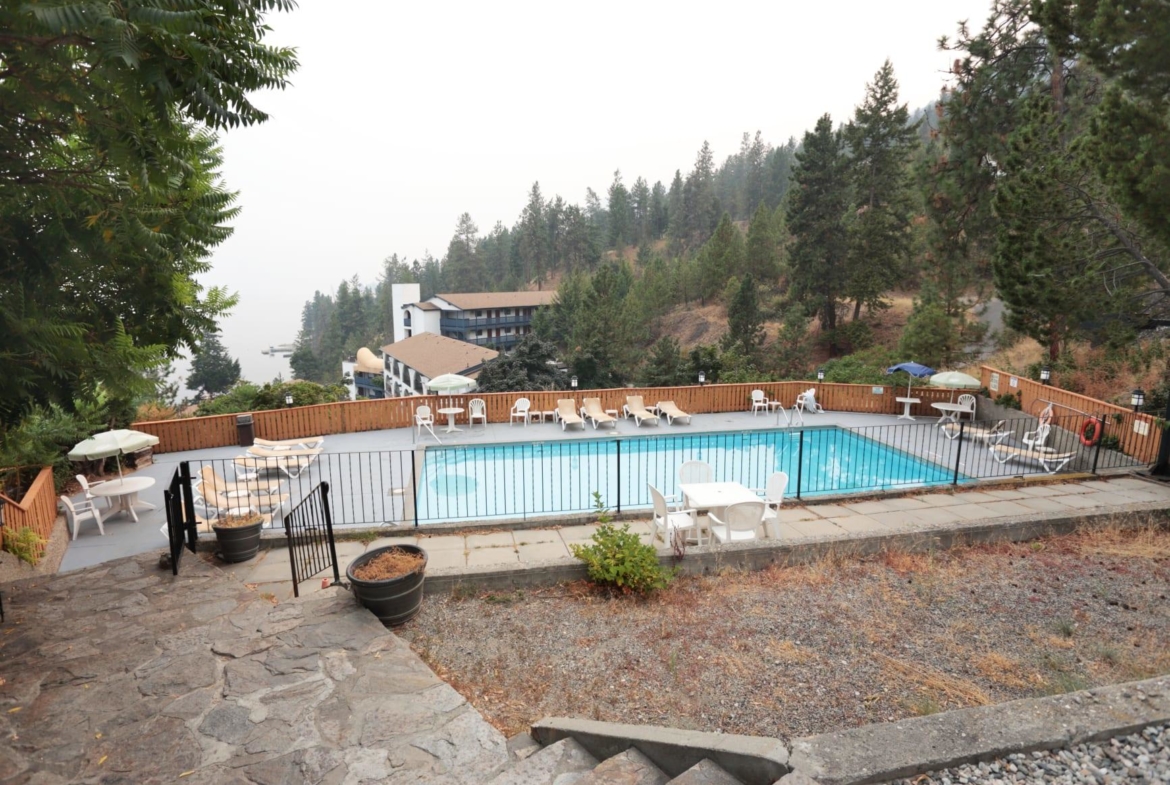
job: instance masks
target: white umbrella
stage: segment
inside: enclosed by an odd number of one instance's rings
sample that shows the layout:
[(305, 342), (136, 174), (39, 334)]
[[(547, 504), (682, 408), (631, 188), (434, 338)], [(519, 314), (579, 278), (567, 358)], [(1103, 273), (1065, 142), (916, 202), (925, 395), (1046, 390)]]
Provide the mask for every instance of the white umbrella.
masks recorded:
[(468, 377), (457, 374), (443, 374), (425, 383), (425, 387), (432, 392), (436, 391), (452, 393), (456, 391), (464, 392), (474, 389), (477, 385), (476, 381)]
[(930, 377), (929, 384), (931, 386), (948, 388), (952, 390), (959, 389), (980, 389), (983, 383), (978, 379), (967, 374), (960, 372), (951, 371), (939, 373)]
[(120, 454), (130, 453), (159, 444), (159, 439), (155, 436), (130, 429), (118, 429), (98, 433), (76, 445), (66, 456), (73, 461), (102, 459), (114, 456), (118, 457), (117, 463), (120, 477), (122, 476), (122, 468), (120, 462)]

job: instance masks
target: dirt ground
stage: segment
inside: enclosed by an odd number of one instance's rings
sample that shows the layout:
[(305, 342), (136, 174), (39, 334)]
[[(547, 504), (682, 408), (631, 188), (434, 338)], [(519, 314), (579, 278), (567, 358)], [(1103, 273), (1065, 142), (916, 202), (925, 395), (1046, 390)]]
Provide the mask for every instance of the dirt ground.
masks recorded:
[(987, 546), (927, 555), (892, 553), (868, 559), (832, 558), (810, 566), (682, 579), (652, 599), (610, 598), (584, 583), (516, 593), (427, 597), (422, 613), (400, 631), (423, 658), (503, 731), (517, 732), (543, 716), (559, 715), (788, 738), (951, 709), (1149, 677), (1170, 672), (1170, 540), (1165, 520), (1150, 518), (1137, 530), (1115, 526), (1026, 544)]

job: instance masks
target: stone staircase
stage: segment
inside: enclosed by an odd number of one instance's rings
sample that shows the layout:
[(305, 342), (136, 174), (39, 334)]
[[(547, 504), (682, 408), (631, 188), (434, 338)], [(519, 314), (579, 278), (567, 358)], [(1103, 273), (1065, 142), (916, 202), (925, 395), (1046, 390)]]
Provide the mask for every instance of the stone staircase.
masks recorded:
[(514, 751), (515, 761), (489, 781), (489, 785), (745, 785), (718, 765), (706, 759), (690, 767), (675, 777), (668, 775), (640, 751), (633, 747), (600, 761), (572, 738), (565, 738), (544, 748), (537, 745), (534, 750), (523, 746)]

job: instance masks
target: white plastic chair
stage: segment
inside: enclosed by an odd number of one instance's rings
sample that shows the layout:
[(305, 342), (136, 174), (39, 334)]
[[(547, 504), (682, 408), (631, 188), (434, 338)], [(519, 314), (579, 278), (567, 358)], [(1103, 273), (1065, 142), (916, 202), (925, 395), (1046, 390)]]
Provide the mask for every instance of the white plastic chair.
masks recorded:
[(416, 436), (421, 436), (421, 431), (424, 427), (438, 442), (438, 438), (433, 430), (434, 418), (430, 407), (426, 405), (422, 405), (416, 408), (414, 416), (416, 427)]
[(708, 483), (713, 481), (713, 472), (711, 466), (703, 461), (693, 460), (684, 462), (680, 467), (679, 472), (679, 481), (684, 484), (695, 483)]
[(969, 414), (972, 421), (975, 419), (976, 405), (976, 399), (974, 395), (970, 394), (963, 394), (958, 397), (957, 402), (960, 406), (966, 407), (965, 411), (959, 413), (960, 418), (964, 414)]
[(742, 502), (728, 506), (722, 519), (712, 513), (708, 513), (710, 534), (720, 544), (731, 542), (739, 542), (757, 539), (759, 529), (763, 521), (766, 505), (762, 500), (758, 502)]
[[(86, 502), (93, 503), (95, 498), (91, 492), (92, 487), (102, 484), (107, 481), (89, 482), (83, 474), (76, 474), (75, 478), (84, 492)], [(114, 503), (113, 497), (106, 497), (106, 508), (112, 508)]]
[(757, 412), (761, 410), (767, 413), (769, 409), (769, 402), (763, 390), (757, 389), (751, 392), (751, 411), (754, 417)]
[(510, 425), (517, 419), (521, 420), (525, 426), (529, 425), (531, 404), (530, 400), (526, 398), (520, 398), (515, 402), (510, 411)]
[(668, 546), (674, 544), (674, 538), (689, 533), (688, 540), (693, 540), (700, 546), (704, 544), (695, 509), (679, 509), (671, 510), (663, 494), (652, 485), (647, 484), (652, 497), (654, 510), (652, 522), (654, 536), (661, 536), (663, 540)]
[(764, 489), (756, 489), (757, 493), (763, 492), (763, 500), (766, 506), (764, 515), (764, 519), (771, 527), (769, 536), (779, 539), (778, 514), (779, 509), (782, 505), (789, 478), (785, 472), (775, 472), (769, 475)]
[(488, 420), (486, 412), (486, 402), (482, 399), (471, 399), (468, 404), (469, 420), (469, 427), (472, 426), (477, 419), (481, 420), (486, 428)]
[(811, 388), (805, 392), (798, 395), (796, 399), (795, 408), (802, 412), (807, 410), (811, 413), (823, 413), (824, 409), (815, 399), (816, 392), (815, 388)]
[(104, 537), (104, 528), (100, 512), (90, 501), (82, 502), (76, 505), (66, 496), (62, 495), (60, 499), (64, 507), (67, 523), (72, 531), (72, 539), (76, 540), (80, 524), (84, 520), (92, 518), (98, 526), (100, 534)]
[(1022, 442), (1034, 450), (1046, 446), (1046, 442), (1050, 433), (1051, 426), (1047, 424), (1040, 424), (1035, 431), (1025, 432), (1021, 438)]

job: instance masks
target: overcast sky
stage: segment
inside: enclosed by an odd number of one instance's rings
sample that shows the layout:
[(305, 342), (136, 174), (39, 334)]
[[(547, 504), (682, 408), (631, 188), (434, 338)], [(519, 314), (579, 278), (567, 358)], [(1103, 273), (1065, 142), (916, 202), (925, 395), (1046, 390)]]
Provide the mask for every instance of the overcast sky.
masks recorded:
[(836, 122), (846, 120), (884, 58), (892, 59), (904, 102), (914, 109), (936, 98), (953, 55), (937, 51), (936, 40), (964, 18), (981, 27), (989, 0), (909, 0), (785, 3), (403, 3), (380, 0), (302, 0), (298, 11), (270, 16), (270, 42), (297, 47), (301, 64), (288, 90), (254, 98), (272, 117), (266, 124), (224, 134), (225, 181), (241, 194), (234, 236), (216, 251), (206, 283), (227, 286), (241, 295), (240, 306), (223, 324), (225, 346), (240, 359), (246, 379), (263, 382), (288, 371), (287, 362), (260, 356), (261, 347), (295, 340), (303, 304), (316, 290), (329, 291), (354, 274), (373, 284), (384, 256), (443, 255), (460, 213), (468, 211), (484, 234), (497, 222), (515, 223), (534, 180), (546, 194), (582, 204), (587, 186), (602, 195), (619, 167), (628, 185), (639, 175), (668, 184), (676, 168), (688, 172), (704, 139), (712, 143), (717, 163), (737, 150), (742, 132), (761, 130), (770, 144), (803, 134), (827, 110)]

